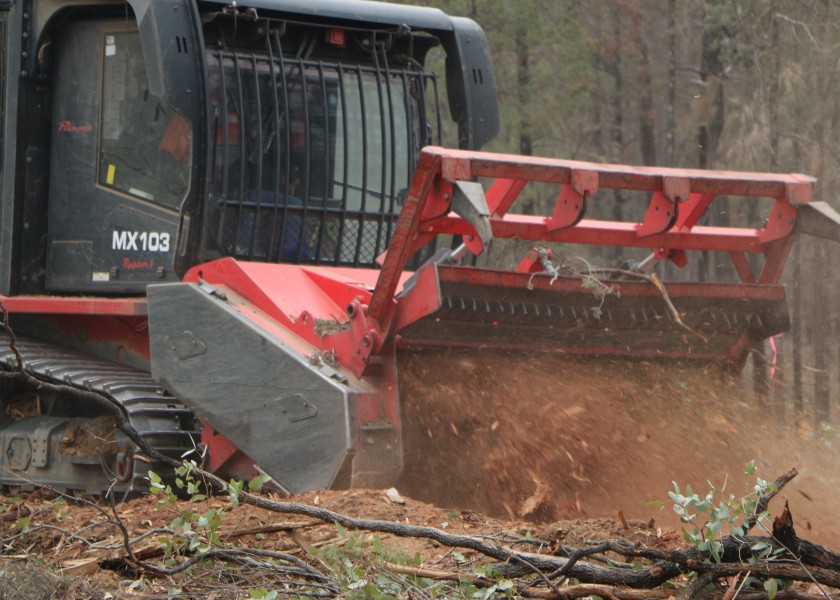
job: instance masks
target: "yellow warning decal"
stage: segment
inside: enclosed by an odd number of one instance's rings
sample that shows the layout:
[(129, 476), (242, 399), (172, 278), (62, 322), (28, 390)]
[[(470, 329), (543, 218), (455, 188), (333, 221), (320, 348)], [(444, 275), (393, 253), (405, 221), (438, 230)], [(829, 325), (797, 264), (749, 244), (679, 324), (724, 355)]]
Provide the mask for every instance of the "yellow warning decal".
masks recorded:
[(110, 164), (107, 169), (106, 182), (109, 185), (113, 185), (115, 177), (116, 165)]

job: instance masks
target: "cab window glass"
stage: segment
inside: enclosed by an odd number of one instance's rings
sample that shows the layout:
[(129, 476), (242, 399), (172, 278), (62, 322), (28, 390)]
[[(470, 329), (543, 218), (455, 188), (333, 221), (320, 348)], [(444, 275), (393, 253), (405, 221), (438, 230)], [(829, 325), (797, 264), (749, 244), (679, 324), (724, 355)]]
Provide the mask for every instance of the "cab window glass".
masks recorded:
[(150, 94), (138, 32), (104, 32), (101, 43), (103, 55), (102, 98), (98, 184), (140, 198), (177, 209), (188, 191), (191, 162), (192, 134), (189, 122), (170, 107), (163, 99)]

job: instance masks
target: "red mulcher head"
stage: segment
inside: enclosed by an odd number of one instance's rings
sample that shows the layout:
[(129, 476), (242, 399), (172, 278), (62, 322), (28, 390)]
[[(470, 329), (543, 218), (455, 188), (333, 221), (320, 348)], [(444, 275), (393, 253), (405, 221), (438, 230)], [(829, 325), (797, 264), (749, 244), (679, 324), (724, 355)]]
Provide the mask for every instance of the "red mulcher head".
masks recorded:
[[(785, 329), (789, 322), (780, 275), (797, 231), (840, 240), (840, 216), (822, 203), (810, 203), (814, 181), (810, 177), (629, 167), (429, 148), (423, 151), (380, 271), (248, 262), (227, 258), (196, 266), (181, 283), (148, 286), (148, 306), (152, 368), (156, 378), (210, 425), (203, 435), (216, 468), (242, 478), (254, 462), (263, 466), (290, 492), (326, 486), (388, 486), (402, 467), (400, 409), (396, 359), (397, 349), (455, 347), (582, 352), (638, 357), (699, 358), (739, 368), (753, 343)], [(550, 243), (619, 247), (654, 257), (623, 269), (572, 271), (539, 246)], [(649, 268), (657, 260), (685, 266), (696, 251), (716, 252), (730, 258), (740, 283), (664, 281)], [(698, 222), (716, 197), (727, 195), (731, 207), (739, 197), (753, 198), (751, 209), (767, 200), (766, 221), (760, 228), (699, 226)], [(490, 241), (500, 238), (522, 239), (534, 246), (515, 268), (494, 269), (466, 266), (466, 252), (482, 256)], [(589, 203), (608, 200), (610, 188), (647, 201), (639, 207), (639, 223), (584, 218)], [(526, 216), (509, 212), (520, 193), (531, 182), (559, 183), (560, 191), (549, 216)], [(405, 272), (409, 260), (440, 233), (463, 236), (463, 248), (444, 251), (412, 274)]]
[[(797, 231), (840, 240), (840, 216), (823, 202), (811, 202), (815, 180), (807, 176), (635, 167), (429, 148), (422, 154), (373, 295), (366, 310), (367, 346), (373, 354), (395, 341), (401, 347), (485, 347), (714, 360), (740, 369), (751, 345), (790, 327), (784, 288), (778, 282)], [(640, 265), (578, 273), (559, 269), (551, 261), (550, 251), (535, 247), (514, 271), (458, 265), (466, 250), (480, 256), (494, 238), (649, 249), (653, 254)], [(680, 267), (687, 265), (691, 250), (727, 253), (741, 282), (670, 283), (645, 272), (656, 260), (668, 260)], [(714, 199), (721, 196), (767, 199), (762, 228), (701, 226), (697, 224)], [(642, 223), (586, 219), (587, 205), (596, 201), (598, 192), (607, 189), (641, 192), (651, 195)], [(560, 183), (562, 188), (550, 216), (529, 216), (508, 212), (528, 182)], [(463, 248), (444, 252), (420, 268), (397, 296), (398, 281), (409, 259), (438, 234), (463, 235)], [(353, 369), (362, 372), (368, 350), (356, 354)], [(757, 274), (751, 265), (762, 262)], [(490, 181), (487, 188), (474, 180)], [(764, 256), (760, 262), (749, 255)]]

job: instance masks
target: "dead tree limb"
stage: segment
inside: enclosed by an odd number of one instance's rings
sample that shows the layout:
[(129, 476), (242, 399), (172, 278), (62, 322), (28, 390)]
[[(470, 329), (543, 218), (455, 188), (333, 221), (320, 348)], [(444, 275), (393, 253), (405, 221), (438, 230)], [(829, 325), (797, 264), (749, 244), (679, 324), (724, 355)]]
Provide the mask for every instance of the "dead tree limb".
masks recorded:
[[(760, 576), (805, 581), (816, 581), (824, 585), (840, 588), (840, 561), (834, 570), (821, 566), (807, 566), (807, 570), (797, 562), (777, 560), (768, 561), (753, 557), (752, 547), (759, 542), (778, 548), (782, 548), (778, 541), (766, 536), (740, 537), (728, 536), (723, 539), (723, 560), (735, 562), (716, 564), (703, 561), (704, 556), (695, 549), (668, 552), (634, 545), (624, 540), (612, 540), (599, 551), (609, 550), (627, 558), (646, 558), (656, 562), (646, 568), (635, 570), (593, 564), (578, 559), (564, 572), (565, 576), (582, 582), (640, 589), (651, 589), (690, 570), (702, 575), (708, 573), (711, 579), (728, 577), (749, 571)], [(287, 501), (278, 501), (241, 491), (237, 496), (241, 502), (282, 514), (297, 514), (340, 525), (350, 530), (363, 530), (400, 536), (432, 539), (445, 546), (467, 548), (512, 567), (510, 562), (512, 553), (532, 571), (536, 569), (545, 572), (554, 573), (570, 564), (571, 558), (525, 552), (515, 552), (494, 543), (486, 538), (451, 534), (437, 528), (385, 521), (355, 518), (318, 507)], [(217, 490), (227, 490), (226, 484), (212, 474), (196, 469), (197, 473)], [(823, 558), (832, 556), (825, 551), (814, 555)], [(756, 564), (746, 563), (749, 557), (758, 560)]]
[(705, 588), (714, 583), (719, 579), (719, 577), (709, 572), (700, 574), (686, 585), (679, 593), (676, 597), (676, 600), (690, 600), (700, 594)]
[(777, 478), (772, 489), (759, 496), (755, 509), (752, 515), (746, 520), (744, 530), (745, 532), (749, 532), (756, 524), (759, 515), (767, 511), (770, 502), (798, 473), (798, 469), (794, 468)]
[(546, 590), (525, 590), (521, 595), (526, 598), (536, 598), (548, 600), (570, 600), (595, 596), (603, 598), (612, 598), (618, 600), (631, 600), (664, 599), (674, 597), (674, 590), (635, 590), (619, 587), (613, 587), (595, 584), (580, 584), (564, 588), (558, 593)]

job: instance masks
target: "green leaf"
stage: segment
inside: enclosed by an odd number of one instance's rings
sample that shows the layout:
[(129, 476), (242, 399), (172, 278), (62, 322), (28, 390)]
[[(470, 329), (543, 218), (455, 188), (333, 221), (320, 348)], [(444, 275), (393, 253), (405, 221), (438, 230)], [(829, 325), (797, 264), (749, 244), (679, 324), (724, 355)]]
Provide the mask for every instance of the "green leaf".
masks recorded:
[(198, 525), (201, 527), (207, 527), (209, 524), (212, 517), (208, 517), (207, 513), (206, 515), (201, 515), (198, 520)]
[(30, 529), (31, 517), (23, 517), (17, 520), (14, 525), (15, 528), (20, 530), (22, 534), (23, 533), (27, 533)]
[(768, 600), (774, 600), (778, 592), (778, 580), (772, 578), (764, 581), (764, 588), (768, 595)]
[(720, 541), (714, 541), (710, 543), (710, 552), (715, 563), (721, 563), (721, 551), (724, 547)]
[(368, 585), (368, 581), (362, 577), (348, 584), (347, 587), (350, 590), (356, 590), (364, 588)]
[(132, 590), (141, 590), (145, 587), (143, 579), (139, 579), (135, 580), (129, 584), (128, 588)]
[(266, 483), (272, 479), (269, 475), (265, 474), (261, 474), (254, 478), (249, 481), (248, 486), (249, 490), (253, 492), (259, 492)]
[(751, 475), (755, 474), (757, 470), (755, 465), (755, 461), (754, 459), (745, 464), (745, 474), (750, 475)]
[(244, 487), (243, 482), (231, 479), (227, 486), (227, 491), (231, 501), (234, 507), (238, 507), (240, 503), (239, 500), (239, 495)]
[(335, 521), (335, 526), (338, 533), (339, 538), (345, 538), (347, 530), (340, 523), (336, 522)]

